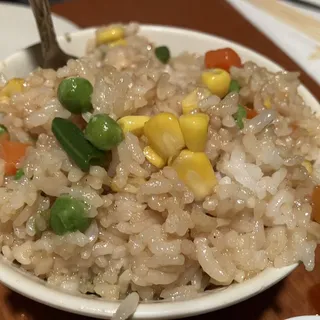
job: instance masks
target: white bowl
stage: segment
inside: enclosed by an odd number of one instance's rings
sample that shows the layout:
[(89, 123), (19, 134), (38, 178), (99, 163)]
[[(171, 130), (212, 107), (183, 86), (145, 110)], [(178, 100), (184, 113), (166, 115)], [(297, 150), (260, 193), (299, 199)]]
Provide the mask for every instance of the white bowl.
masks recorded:
[[(249, 298), (260, 293), (278, 282), (289, 274), (296, 268), (297, 264), (279, 269), (267, 269), (254, 278), (239, 284), (234, 284), (226, 288), (218, 289), (200, 295), (191, 301), (142, 303), (138, 306), (134, 319), (168, 319), (186, 317), (224, 308)], [(42, 303), (59, 309), (97, 318), (110, 318), (120, 304), (116, 302), (110, 302), (100, 299), (82, 295), (71, 295), (48, 286), (42, 281), (5, 262), (3, 258), (0, 258), (0, 281), (13, 290), (18, 292), (25, 296)], [(186, 51), (202, 53), (210, 49), (225, 47), (231, 47), (239, 53), (243, 60), (251, 60), (268, 69), (275, 72), (281, 70), (281, 67), (261, 55), (230, 41), (206, 34), (183, 29), (159, 26), (142, 26), (141, 33), (150, 38), (154, 43), (168, 45), (173, 55)], [(23, 76), (34, 69), (37, 65), (27, 49), (13, 55), (6, 59), (0, 69), (7, 77)], [(68, 42), (62, 37), (59, 42), (64, 49), (71, 54), (82, 55), (85, 51), (86, 42), (94, 33), (94, 29), (87, 29), (71, 34), (72, 41)], [(306, 102), (315, 111), (320, 111), (318, 102), (305, 87), (301, 86), (300, 92)]]
[(320, 318), (320, 316), (298, 316), (300, 317), (296, 317), (287, 319), (288, 320), (319, 320)]

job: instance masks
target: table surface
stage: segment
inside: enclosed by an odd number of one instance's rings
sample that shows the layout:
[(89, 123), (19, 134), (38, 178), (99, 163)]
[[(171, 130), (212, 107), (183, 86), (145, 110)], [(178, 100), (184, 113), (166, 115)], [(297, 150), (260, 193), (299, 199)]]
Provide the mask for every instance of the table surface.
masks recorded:
[[(126, 0), (118, 1), (96, 0), (74, 0), (52, 6), (53, 11), (69, 19), (82, 27), (87, 27), (121, 21), (123, 22), (136, 21), (143, 23), (164, 24), (190, 28), (231, 39), (257, 51), (274, 60), (288, 70), (300, 70), (302, 81), (320, 101), (320, 91), (318, 85), (277, 47), (239, 14), (224, 0), (200, 0), (196, 1), (172, 0), (151, 1), (147, 0)], [(235, 319), (258, 320), (278, 320), (301, 315), (320, 314), (320, 273), (319, 269), (309, 273), (301, 265), (288, 277), (277, 285), (255, 297), (236, 305), (214, 313), (201, 316), (202, 319)], [(0, 285), (0, 320), (7, 320), (62, 320), (83, 320), (87, 318), (59, 311), (32, 301)], [(317, 260), (320, 260), (320, 250), (317, 250)]]

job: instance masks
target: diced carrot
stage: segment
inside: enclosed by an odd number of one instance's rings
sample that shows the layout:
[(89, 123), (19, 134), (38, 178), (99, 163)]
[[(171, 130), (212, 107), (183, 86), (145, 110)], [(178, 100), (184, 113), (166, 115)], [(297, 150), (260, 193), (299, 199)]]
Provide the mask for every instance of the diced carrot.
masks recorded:
[(1, 141), (5, 140), (9, 140), (10, 138), (9, 134), (7, 132), (3, 132), (0, 136), (0, 144), (1, 142)]
[(251, 119), (258, 115), (258, 114), (255, 109), (247, 107), (245, 107), (246, 111), (246, 117), (247, 119)]
[(5, 140), (9, 140), (10, 138), (8, 131), (8, 130), (4, 125), (0, 124), (0, 141)]
[(5, 175), (7, 176), (11, 176), (15, 175), (17, 171), (16, 164), (12, 163), (10, 163), (6, 162), (5, 165)]
[(29, 146), (29, 145), (20, 142), (5, 140), (0, 140), (0, 158), (4, 160), (5, 162), (5, 174), (8, 175), (13, 175), (15, 174), (17, 170), (16, 166), (21, 159), (25, 156), (26, 151)]
[(316, 186), (313, 190), (311, 199), (312, 201), (312, 219), (318, 223), (320, 223), (320, 186)]
[(233, 66), (240, 67), (241, 65), (241, 60), (239, 56), (233, 49), (229, 48), (223, 48), (221, 49), (208, 51), (205, 55), (205, 66), (210, 69), (213, 68), (218, 68), (223, 69), (227, 71), (229, 71), (230, 67)]

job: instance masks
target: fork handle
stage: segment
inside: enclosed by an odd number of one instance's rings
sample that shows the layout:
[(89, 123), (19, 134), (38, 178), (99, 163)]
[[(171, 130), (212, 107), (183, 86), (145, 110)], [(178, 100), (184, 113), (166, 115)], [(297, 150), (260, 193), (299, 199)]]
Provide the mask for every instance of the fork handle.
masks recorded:
[(42, 46), (42, 53), (44, 60), (48, 59), (56, 52), (60, 50), (57, 42), (52, 19), (50, 6), (48, 0), (29, 0), (30, 5), (32, 9), (36, 22)]

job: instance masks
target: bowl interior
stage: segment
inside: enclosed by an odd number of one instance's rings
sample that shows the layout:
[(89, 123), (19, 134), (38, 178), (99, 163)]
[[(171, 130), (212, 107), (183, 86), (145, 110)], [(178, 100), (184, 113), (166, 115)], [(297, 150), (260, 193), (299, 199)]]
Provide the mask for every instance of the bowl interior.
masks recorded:
[[(293, 265), (279, 269), (267, 269), (254, 278), (239, 284), (234, 284), (226, 288), (213, 290), (200, 295), (192, 301), (168, 302), (169, 301), (146, 303), (140, 304), (134, 316), (137, 319), (162, 319), (177, 318), (199, 314), (229, 306), (259, 293), (278, 282), (292, 272), (297, 265)], [(53, 307), (72, 312), (98, 318), (110, 318), (120, 304), (79, 295), (72, 295), (50, 287), (42, 281), (9, 264), (0, 256), (0, 281), (12, 289), (30, 298)], [(150, 38), (157, 45), (164, 44), (168, 46), (173, 55), (186, 51), (202, 53), (210, 49), (226, 47), (231, 47), (238, 52), (243, 60), (251, 60), (273, 72), (278, 72), (282, 68), (263, 56), (233, 42), (217, 37), (189, 30), (159, 26), (142, 26), (140, 33)], [(14, 54), (0, 64), (0, 70), (7, 78), (24, 76), (37, 67), (37, 60), (32, 54), (32, 48)], [(86, 43), (94, 34), (94, 29), (87, 29), (71, 34), (69, 38), (61, 37), (59, 41), (63, 49), (70, 54), (80, 56), (85, 53)], [(301, 86), (299, 90), (305, 101), (316, 113), (320, 112), (320, 108), (318, 102), (305, 87)]]

